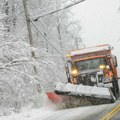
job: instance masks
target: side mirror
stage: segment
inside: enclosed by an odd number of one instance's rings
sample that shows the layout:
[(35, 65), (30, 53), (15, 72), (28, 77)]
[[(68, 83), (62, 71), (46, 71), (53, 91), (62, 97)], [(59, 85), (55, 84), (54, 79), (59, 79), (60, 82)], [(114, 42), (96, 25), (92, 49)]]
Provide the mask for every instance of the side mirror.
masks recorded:
[(74, 66), (74, 62), (72, 60), (68, 60), (66, 63), (65, 67), (66, 71), (66, 75), (67, 75), (68, 82), (70, 82), (71, 76), (71, 71)]

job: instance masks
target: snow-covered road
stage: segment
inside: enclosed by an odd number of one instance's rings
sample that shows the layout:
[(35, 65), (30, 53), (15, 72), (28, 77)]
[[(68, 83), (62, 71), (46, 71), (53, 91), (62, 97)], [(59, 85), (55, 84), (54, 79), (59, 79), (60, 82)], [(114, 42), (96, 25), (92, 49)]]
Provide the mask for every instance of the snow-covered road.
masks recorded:
[[(25, 107), (25, 108), (21, 110), (21, 112), (17, 114), (14, 113), (9, 116), (0, 116), (0, 120), (99, 120), (117, 104), (119, 104), (120, 102), (120, 98), (116, 103), (112, 104), (99, 105), (93, 106), (87, 106), (74, 108), (68, 109), (64, 109), (58, 110), (55, 105), (50, 102), (45, 94), (41, 94), (35, 98), (35, 100), (37, 104), (37, 106), (40, 106), (42, 102), (42, 106), (38, 108), (29, 107)], [(119, 84), (120, 86), (120, 82), (119, 80)]]
[[(100, 113), (106, 109), (111, 106), (111, 104), (109, 105), (103, 105), (93, 106), (81, 107), (69, 109), (60, 110), (56, 110), (55, 106), (49, 106), (45, 107), (45, 106), (38, 109), (25, 109), (20, 112), (22, 113), (16, 114), (12, 114), (12, 115), (8, 117), (8, 116), (1, 117), (0, 120), (84, 120), (85, 118), (88, 119), (85, 117), (91, 116), (91, 115)], [(90, 118), (89, 120), (91, 120)]]

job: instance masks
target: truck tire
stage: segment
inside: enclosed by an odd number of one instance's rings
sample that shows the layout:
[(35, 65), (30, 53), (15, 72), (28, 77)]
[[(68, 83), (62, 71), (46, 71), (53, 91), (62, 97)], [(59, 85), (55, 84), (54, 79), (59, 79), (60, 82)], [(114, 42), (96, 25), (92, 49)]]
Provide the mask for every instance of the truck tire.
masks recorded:
[(116, 80), (116, 86), (118, 95), (119, 93), (119, 87), (118, 80)]
[(113, 87), (114, 88), (111, 88), (112, 91), (116, 99), (119, 97), (119, 90), (118, 79), (117, 81), (114, 77), (112, 81)]

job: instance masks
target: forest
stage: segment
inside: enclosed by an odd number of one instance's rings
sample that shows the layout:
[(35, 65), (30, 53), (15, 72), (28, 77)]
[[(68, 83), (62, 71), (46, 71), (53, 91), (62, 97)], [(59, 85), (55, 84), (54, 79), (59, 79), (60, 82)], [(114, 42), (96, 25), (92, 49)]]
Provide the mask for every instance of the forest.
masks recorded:
[(0, 0), (0, 60), (0, 113), (5, 115), (10, 114), (10, 111), (18, 112), (24, 106), (34, 101), (35, 96), (40, 93), (46, 91), (53, 91), (53, 87), (55, 82), (60, 81), (66, 81), (65, 67), (66, 55), (71, 50), (78, 48), (86, 47), (81, 38), (81, 24), (79, 20), (73, 19), (73, 14), (71, 11), (71, 7), (83, 1), (78, 0), (20, 0)]

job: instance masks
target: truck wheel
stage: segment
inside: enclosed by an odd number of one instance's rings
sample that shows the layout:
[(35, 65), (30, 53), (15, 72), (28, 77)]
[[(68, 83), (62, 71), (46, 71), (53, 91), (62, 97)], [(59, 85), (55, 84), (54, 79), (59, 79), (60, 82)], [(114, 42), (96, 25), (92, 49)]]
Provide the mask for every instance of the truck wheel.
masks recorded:
[(118, 80), (116, 80), (116, 86), (117, 98), (119, 97), (119, 87)]
[(113, 88), (111, 89), (116, 99), (119, 97), (119, 87), (118, 82), (115, 78), (112, 80)]
[(117, 92), (119, 95), (119, 87), (118, 80), (116, 80), (116, 86)]
[(115, 103), (117, 98), (116, 99), (116, 94), (113, 87), (112, 89), (111, 87), (111, 96), (112, 100), (111, 98), (111, 103)]

